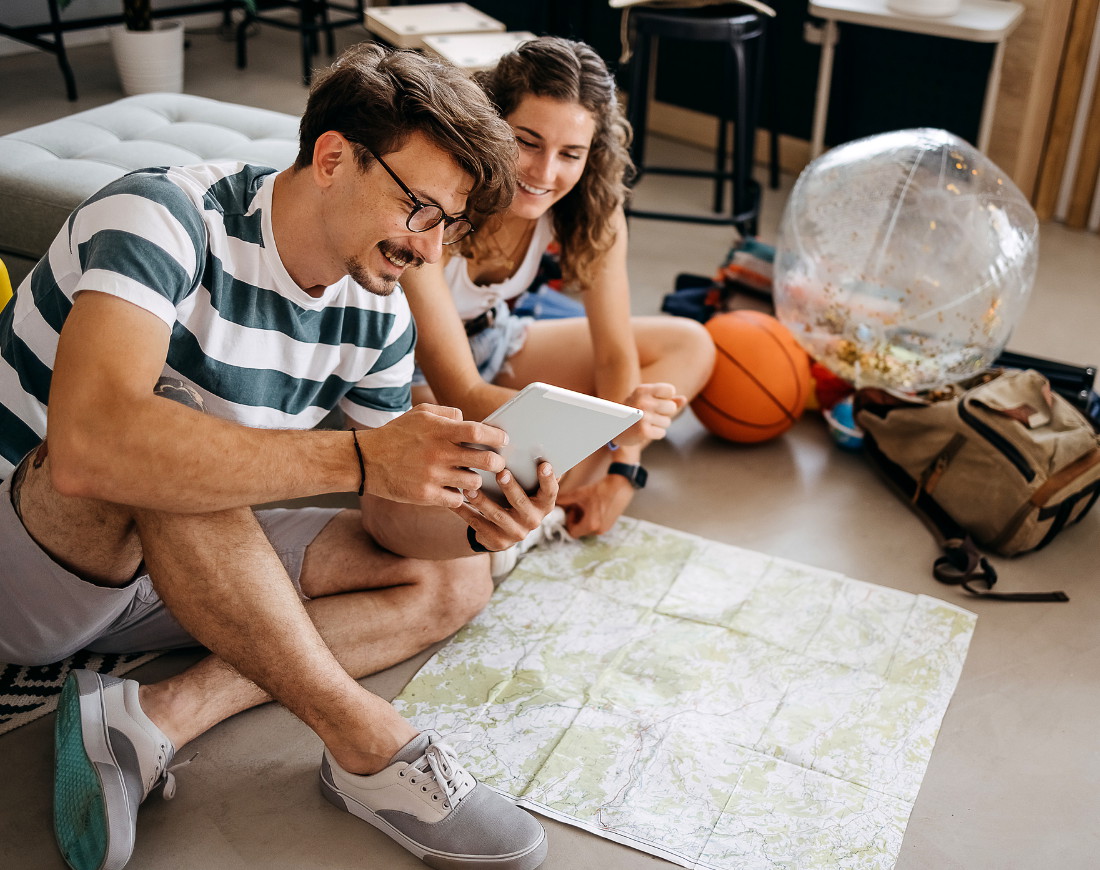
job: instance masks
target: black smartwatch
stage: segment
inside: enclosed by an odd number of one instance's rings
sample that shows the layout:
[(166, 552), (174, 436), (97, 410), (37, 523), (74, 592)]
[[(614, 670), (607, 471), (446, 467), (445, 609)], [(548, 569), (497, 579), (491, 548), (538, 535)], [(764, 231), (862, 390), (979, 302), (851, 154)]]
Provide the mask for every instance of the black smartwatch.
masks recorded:
[(608, 474), (613, 474), (623, 476), (630, 482), (634, 489), (641, 489), (645, 487), (648, 476), (647, 470), (641, 464), (632, 464), (613, 462), (608, 469)]

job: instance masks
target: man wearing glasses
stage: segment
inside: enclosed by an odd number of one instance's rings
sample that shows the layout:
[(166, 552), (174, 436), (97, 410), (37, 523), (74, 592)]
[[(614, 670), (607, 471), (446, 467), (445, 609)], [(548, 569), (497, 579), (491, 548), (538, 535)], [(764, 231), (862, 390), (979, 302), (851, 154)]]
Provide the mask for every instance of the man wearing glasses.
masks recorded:
[[(546, 854), (545, 833), (534, 819), (476, 782), (437, 734), (418, 732), (355, 679), (399, 662), (452, 633), (483, 607), (492, 588), (486, 555), (521, 540), (553, 506), (558, 484), (544, 463), (539, 491), (527, 496), (504, 469), (500, 455), (464, 445), (503, 446), (504, 433), (434, 405), (408, 410), (415, 328), (398, 280), (474, 229), (468, 215), (492, 213), (508, 205), (514, 186), (514, 141), (510, 130), (466, 76), (411, 54), (354, 48), (315, 82), (301, 125), (299, 159), (284, 173), (236, 163), (132, 172), (81, 205), (0, 320), (0, 474), (7, 479), (0, 490), (0, 661), (41, 665), (83, 650), (125, 652), (200, 644), (213, 653), (178, 676), (148, 686), (78, 670), (65, 683), (56, 721), (55, 830), (64, 859), (77, 870), (122, 868), (132, 854), (138, 805), (157, 786), (174, 791), (171, 763), (178, 748), (232, 714), (275, 698), (303, 720), (322, 739), (321, 788), (327, 799), (379, 829), (434, 867), (535, 868)], [(252, 511), (252, 505), (321, 493), (358, 491), (362, 510)], [(494, 472), (510, 504), (501, 506), (479, 493), (479, 468)], [(351, 431), (313, 429), (335, 407), (343, 411)]]

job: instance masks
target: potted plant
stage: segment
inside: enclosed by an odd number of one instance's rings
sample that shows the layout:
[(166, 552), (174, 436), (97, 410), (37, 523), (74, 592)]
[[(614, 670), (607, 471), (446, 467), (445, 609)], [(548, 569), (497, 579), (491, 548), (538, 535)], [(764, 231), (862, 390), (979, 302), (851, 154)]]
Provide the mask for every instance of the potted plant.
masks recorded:
[[(123, 26), (110, 29), (110, 40), (123, 91), (128, 94), (156, 92), (179, 92), (183, 91), (184, 47), (182, 22), (178, 20), (152, 20), (152, 0), (122, 0)], [(59, 5), (63, 10), (74, 0), (59, 0)], [(244, 5), (252, 8), (252, 0), (244, 0)]]
[(147, 31), (152, 30), (151, 0), (123, 0), (122, 6), (123, 10), (123, 22), (127, 31)]

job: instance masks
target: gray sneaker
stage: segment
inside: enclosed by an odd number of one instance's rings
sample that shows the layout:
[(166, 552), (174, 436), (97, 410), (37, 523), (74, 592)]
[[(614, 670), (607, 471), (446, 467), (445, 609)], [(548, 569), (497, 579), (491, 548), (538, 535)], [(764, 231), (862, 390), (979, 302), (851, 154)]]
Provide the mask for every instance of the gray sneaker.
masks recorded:
[(138, 701), (138, 683), (84, 670), (74, 670), (67, 676), (58, 705), (55, 732), (54, 828), (58, 844), (67, 863), (75, 870), (121, 870), (129, 860), (134, 847), (138, 806), (156, 785), (165, 783), (164, 796), (169, 799), (174, 793), (174, 777), (166, 769), (175, 752), (171, 742), (143, 712)]
[(322, 793), (330, 802), (373, 825), (431, 867), (440, 870), (530, 870), (541, 865), (547, 854), (546, 832), (533, 817), (479, 782), (460, 765), (453, 750), (433, 731), (421, 733), (395, 755), (388, 767), (373, 775), (355, 775), (344, 771), (325, 749), (320, 772)]

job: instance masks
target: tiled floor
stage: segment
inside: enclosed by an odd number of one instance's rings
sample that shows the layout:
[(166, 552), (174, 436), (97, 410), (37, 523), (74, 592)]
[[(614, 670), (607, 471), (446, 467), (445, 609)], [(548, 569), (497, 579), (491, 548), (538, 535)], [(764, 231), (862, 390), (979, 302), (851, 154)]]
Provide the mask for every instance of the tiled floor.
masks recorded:
[[(819, 416), (807, 414), (784, 438), (749, 448), (718, 441), (687, 414), (675, 424), (670, 439), (647, 454), (651, 485), (633, 502), (632, 515), (720, 540), (840, 571), (850, 576), (958, 602), (981, 614), (966, 668), (946, 718), (896, 866), (901, 870), (1094, 868), (1100, 848), (1100, 758), (1095, 737), (1100, 719), (1099, 562), (1100, 510), (1044, 552), (1001, 563), (1002, 585), (1014, 589), (1064, 587), (1073, 599), (1069, 604), (1025, 605), (973, 601), (935, 583), (928, 570), (935, 553), (930, 535), (858, 458), (833, 448)], [(154, 797), (142, 811), (137, 849), (130, 867), (146, 870), (331, 867), (412, 868), (422, 866), (379, 834), (322, 802), (315, 781), (320, 742), (282, 709), (271, 706), (239, 715), (195, 742), (200, 759), (179, 774), (179, 793), (172, 803)], [(1100, 363), (1096, 337), (1100, 323), (1100, 238), (1051, 225), (1043, 226), (1039, 277), (1028, 309), (1009, 345), (1015, 350), (1081, 363)], [(51, 718), (0, 737), (0, 867), (39, 870), (62, 868), (50, 828)], [(186, 88), (193, 93), (290, 112), (305, 105), (294, 36), (266, 27), (251, 45), (252, 67), (239, 72), (233, 64), (233, 47), (209, 32), (191, 34)], [(0, 58), (0, 134), (118, 98), (107, 48), (95, 45), (72, 52), (82, 99), (68, 104), (53, 59), (42, 54)], [(677, 272), (711, 272), (730, 241), (726, 230), (664, 222), (633, 222), (630, 267), (636, 312), (654, 313)], [(549, 870), (633, 870), (669, 864), (550, 821)], [(652, 177), (640, 189), (641, 202), (689, 208), (706, 204), (705, 186)], [(367, 680), (369, 688), (389, 698), (398, 691), (424, 657)], [(766, 194), (760, 236), (773, 240), (784, 190)], [(180, 668), (191, 657), (174, 654), (141, 669), (143, 681)], [(657, 144), (683, 160), (707, 161), (707, 154), (667, 143)], [(362, 33), (344, 30), (340, 40), (364, 38)]]

